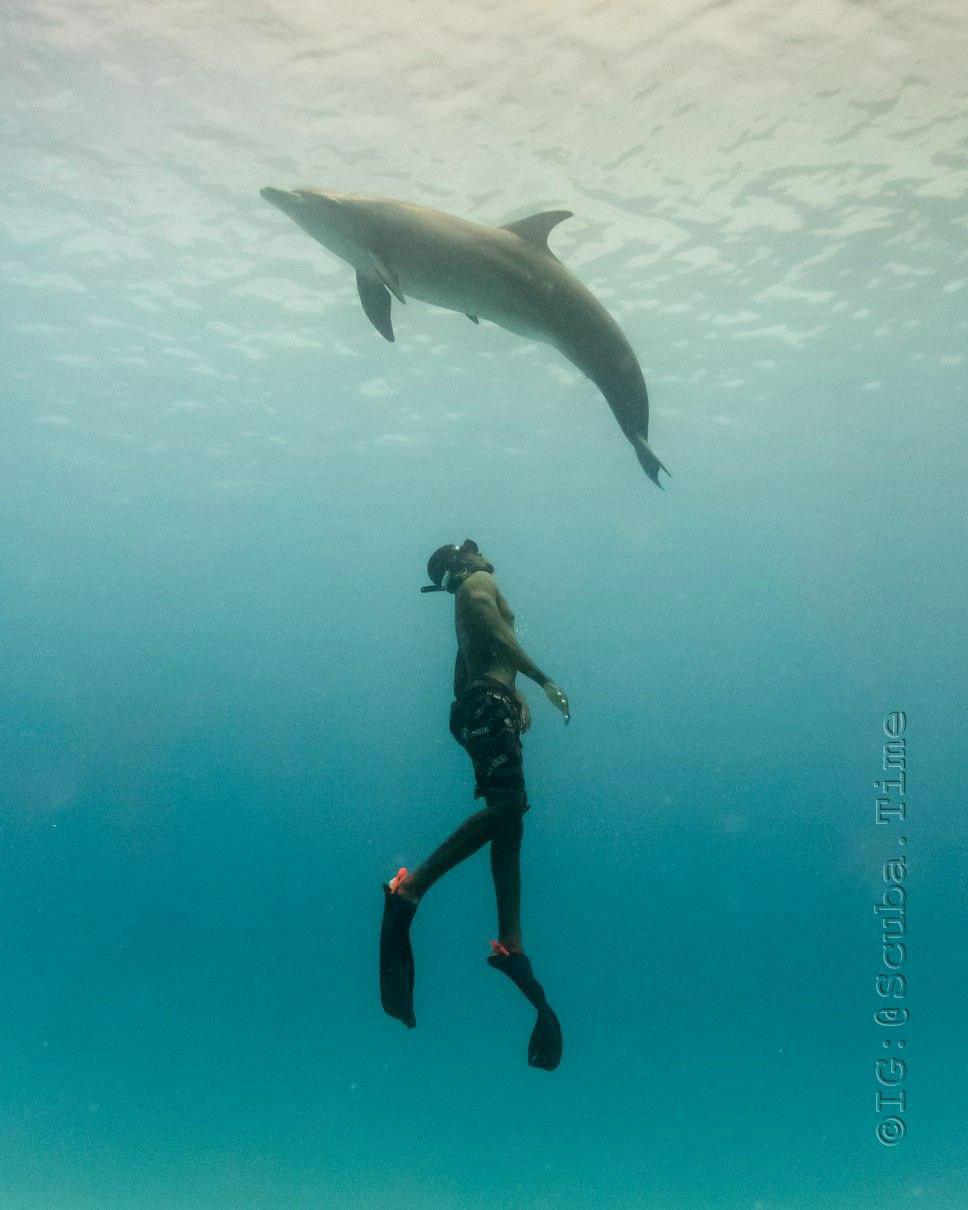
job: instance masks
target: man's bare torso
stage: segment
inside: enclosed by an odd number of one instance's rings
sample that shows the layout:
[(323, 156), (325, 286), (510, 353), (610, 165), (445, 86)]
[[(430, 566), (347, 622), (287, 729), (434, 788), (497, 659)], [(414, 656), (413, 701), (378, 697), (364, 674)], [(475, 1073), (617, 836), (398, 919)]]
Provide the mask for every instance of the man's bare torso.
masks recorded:
[(491, 625), (481, 619), (479, 611), (469, 608), (469, 594), (473, 593), (478, 577), (484, 577), (496, 591), (495, 602), (503, 623), (513, 630), (515, 621), (513, 612), (487, 572), (479, 571), (470, 575), (455, 595), (455, 619), (458, 644), (458, 654), (455, 668), (454, 689), (455, 697), (459, 696), (468, 683), (482, 676), (492, 677), (514, 690), (516, 671), (515, 666), (507, 657)]

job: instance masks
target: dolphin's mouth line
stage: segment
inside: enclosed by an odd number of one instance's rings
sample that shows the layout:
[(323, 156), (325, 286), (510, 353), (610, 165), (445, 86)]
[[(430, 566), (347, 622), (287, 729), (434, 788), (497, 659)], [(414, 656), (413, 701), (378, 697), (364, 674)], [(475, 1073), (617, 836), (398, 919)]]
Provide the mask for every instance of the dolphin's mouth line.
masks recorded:
[(261, 197), (271, 204), (291, 215), (296, 211), (305, 207), (309, 199), (304, 192), (297, 190), (282, 190), (271, 187), (265, 187), (259, 191)]

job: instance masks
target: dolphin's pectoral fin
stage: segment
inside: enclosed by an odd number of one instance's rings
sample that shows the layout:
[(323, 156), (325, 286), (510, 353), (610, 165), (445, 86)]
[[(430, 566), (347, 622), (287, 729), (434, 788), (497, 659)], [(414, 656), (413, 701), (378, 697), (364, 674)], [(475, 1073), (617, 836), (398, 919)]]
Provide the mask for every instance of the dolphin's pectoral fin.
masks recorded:
[(372, 277), (358, 271), (357, 276), (358, 291), (365, 314), (380, 334), (391, 343), (395, 341), (391, 320), (391, 297), (383, 282), (375, 276)]
[(384, 285), (401, 303), (405, 304), (406, 300), (402, 294), (397, 273), (376, 253), (371, 252), (370, 257), (374, 270)]
[(467, 316), (468, 319), (475, 324), (479, 324), (479, 317), (475, 316), (468, 313)]
[(572, 212), (564, 210), (559, 210), (539, 213), (515, 222), (504, 225), (504, 229), (509, 231), (541, 250), (551, 254), (547, 244), (548, 235), (555, 226), (562, 221), (573, 216)]

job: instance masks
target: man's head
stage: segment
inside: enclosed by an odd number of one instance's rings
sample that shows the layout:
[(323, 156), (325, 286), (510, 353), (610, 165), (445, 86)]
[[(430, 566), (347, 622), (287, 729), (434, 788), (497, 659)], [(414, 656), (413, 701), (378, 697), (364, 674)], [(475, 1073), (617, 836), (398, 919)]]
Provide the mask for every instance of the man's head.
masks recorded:
[(431, 555), (427, 565), (427, 573), (432, 583), (421, 588), (422, 592), (448, 591), (454, 593), (466, 577), (476, 571), (485, 571), (493, 574), (494, 568), (480, 552), (475, 542), (467, 538), (461, 546), (451, 545), (442, 546)]

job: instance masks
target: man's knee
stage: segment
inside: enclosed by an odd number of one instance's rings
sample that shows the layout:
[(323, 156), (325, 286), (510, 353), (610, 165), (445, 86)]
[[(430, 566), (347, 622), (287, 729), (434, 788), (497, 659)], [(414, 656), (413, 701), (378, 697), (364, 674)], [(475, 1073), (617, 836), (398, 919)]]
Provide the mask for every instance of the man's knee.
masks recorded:
[(519, 793), (491, 794), (486, 797), (487, 810), (495, 819), (501, 831), (514, 832), (523, 830), (522, 817), (528, 809), (527, 801), (524, 795)]

